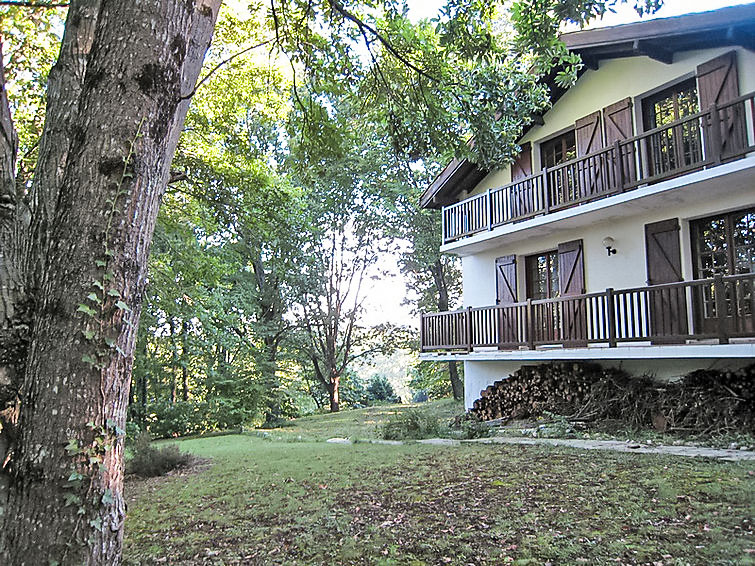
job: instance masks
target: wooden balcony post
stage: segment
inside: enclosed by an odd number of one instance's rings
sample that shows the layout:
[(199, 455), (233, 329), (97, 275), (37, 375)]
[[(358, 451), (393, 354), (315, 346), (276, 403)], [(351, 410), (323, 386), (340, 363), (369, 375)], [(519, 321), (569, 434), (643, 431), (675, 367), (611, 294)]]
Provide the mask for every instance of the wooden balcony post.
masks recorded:
[(542, 172), (542, 181), (541, 185), (543, 193), (544, 209), (545, 214), (549, 214), (551, 204), (550, 193), (548, 185), (548, 169), (545, 167), (543, 167)]
[(535, 326), (534, 321), (534, 305), (532, 304), (532, 300), (528, 297), (526, 304), (526, 314), (527, 336), (527, 345), (530, 350), (535, 350), (535, 341), (534, 330)]
[(719, 344), (729, 344), (728, 327), (728, 317), (725, 290), (725, 285), (721, 273), (714, 275), (714, 291), (718, 333)]
[(493, 220), (494, 216), (493, 213), (492, 190), (490, 187), (487, 191), (487, 196), (486, 200), (488, 209), (487, 220), (488, 226), (488, 230), (493, 230)]
[(425, 321), (425, 314), (421, 312), (420, 317), (420, 351), (423, 352), (426, 350), (425, 337), (425, 331), (424, 327)]
[(614, 302), (614, 288), (607, 288), (605, 293), (607, 322), (608, 326), (608, 339), (609, 347), (614, 348), (617, 346), (616, 329), (616, 314)]
[(621, 153), (621, 144), (619, 139), (614, 142), (614, 146), (616, 185), (617, 192), (622, 192), (624, 187), (624, 176), (623, 157)]
[(473, 348), (472, 318), (471, 314), (472, 310), (472, 306), (468, 306), (465, 312), (466, 326), (467, 352), (472, 352)]
[(447, 207), (443, 206), (441, 210), (441, 226), (442, 240), (444, 244), (448, 242), (448, 237), (446, 229), (446, 221)]
[(709, 131), (710, 143), (709, 143), (711, 155), (709, 157), (714, 164), (720, 164), (722, 160), (722, 153), (721, 122), (718, 107), (714, 102), (708, 109), (709, 117)]

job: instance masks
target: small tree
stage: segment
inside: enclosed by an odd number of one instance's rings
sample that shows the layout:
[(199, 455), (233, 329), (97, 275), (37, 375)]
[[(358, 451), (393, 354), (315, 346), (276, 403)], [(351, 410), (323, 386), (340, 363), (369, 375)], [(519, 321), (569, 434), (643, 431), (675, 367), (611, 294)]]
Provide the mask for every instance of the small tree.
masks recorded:
[(391, 384), (385, 376), (379, 375), (374, 375), (370, 380), (367, 387), (367, 394), (370, 400), (373, 401), (395, 403), (401, 402), (399, 398), (395, 393)]

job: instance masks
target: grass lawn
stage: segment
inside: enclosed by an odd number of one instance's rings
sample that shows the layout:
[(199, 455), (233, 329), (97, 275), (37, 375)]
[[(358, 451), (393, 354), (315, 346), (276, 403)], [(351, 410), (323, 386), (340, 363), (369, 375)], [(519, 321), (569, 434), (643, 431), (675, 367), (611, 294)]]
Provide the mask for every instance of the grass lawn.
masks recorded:
[[(755, 469), (753, 465), (643, 455), (590, 452), (536, 446), (464, 445), (455, 447), (418, 445), (390, 446), (361, 443), (342, 445), (293, 440), (334, 436), (367, 437), (368, 421), (384, 419), (377, 409), (336, 415), (331, 429), (327, 417), (312, 417), (282, 430), (289, 441), (246, 434), (180, 441), (181, 449), (212, 460), (206, 467), (172, 476), (147, 480), (127, 479), (128, 504), (124, 564), (299, 564), (304, 565), (369, 564), (381, 565), (494, 564), (544, 565), (605, 564), (699, 565), (755, 564)], [(362, 432), (350, 434), (350, 423)]]
[(361, 439), (369, 439), (380, 438), (380, 432), (382, 425), (392, 417), (403, 412), (418, 409), (429, 411), (443, 421), (447, 421), (464, 411), (462, 402), (457, 402), (449, 399), (420, 404), (389, 404), (370, 407), (364, 409), (343, 411), (335, 414), (320, 414), (296, 419), (284, 427), (262, 431), (258, 433), (274, 439), (303, 440), (325, 440), (335, 437)]

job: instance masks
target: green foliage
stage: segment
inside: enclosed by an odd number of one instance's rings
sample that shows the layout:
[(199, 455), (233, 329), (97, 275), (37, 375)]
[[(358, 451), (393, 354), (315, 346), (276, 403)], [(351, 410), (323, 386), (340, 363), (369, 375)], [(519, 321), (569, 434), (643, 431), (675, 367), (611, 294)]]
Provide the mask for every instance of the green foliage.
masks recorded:
[(451, 396), (451, 387), (447, 365), (429, 362), (420, 362), (412, 369), (411, 378), (409, 384), (414, 391), (426, 393), (429, 399), (441, 399)]
[(414, 440), (442, 436), (444, 427), (436, 414), (424, 409), (410, 409), (397, 415), (384, 424), (382, 428), (382, 438), (386, 440)]
[[(280, 127), (287, 114), (288, 81), (272, 61), (252, 49), (218, 68), (195, 94), (173, 165), (178, 181), (168, 187), (157, 223), (149, 264), (149, 283), (142, 317), (134, 373), (133, 403), (129, 415), (159, 436), (186, 434), (285, 419), (298, 414), (290, 393), (295, 374), (280, 370), (291, 363), (292, 355), (283, 347), (291, 322), (283, 319), (288, 305), (289, 281), (300, 273), (295, 261), (302, 254), (300, 239), (303, 205), (300, 192), (276, 171), (283, 136)], [(236, 18), (228, 7), (221, 13), (212, 48), (205, 62), (206, 74), (223, 60), (267, 38), (263, 13), (255, 12), (248, 18)]]
[(371, 379), (367, 387), (366, 392), (369, 399), (373, 402), (382, 402), (397, 403), (401, 401), (396, 394), (392, 386), (386, 377), (381, 375), (374, 375)]
[(349, 368), (342, 377), (340, 392), (341, 402), (343, 408), (363, 408), (370, 404), (365, 384), (358, 374)]
[(29, 182), (36, 164), (38, 143), (44, 123), (46, 99), (46, 86), (49, 72), (55, 61), (60, 42), (60, 32), (66, 11), (60, 8), (15, 6), (1, 6), (0, 11), (0, 22), (3, 32), (3, 43), (4, 75), (9, 104), (18, 138), (17, 180), (20, 187)]
[(183, 436), (200, 433), (209, 430), (207, 415), (207, 408), (205, 403), (181, 402), (172, 403), (168, 400), (160, 400), (147, 406), (147, 416), (145, 420), (146, 428), (151, 436), (158, 438), (166, 438), (174, 436)]
[(126, 463), (127, 472), (144, 477), (151, 477), (163, 475), (172, 470), (190, 465), (195, 459), (187, 453), (182, 453), (177, 445), (173, 444), (160, 447), (155, 447), (148, 432), (142, 432), (132, 446), (132, 456)]
[(220, 430), (238, 429), (243, 426), (253, 427), (261, 425), (264, 419), (261, 413), (260, 403), (246, 402), (240, 399), (219, 394), (211, 396), (207, 401), (177, 401), (173, 404), (168, 400), (160, 400), (152, 404), (147, 405), (147, 415), (145, 421), (146, 429), (156, 438), (167, 438), (177, 436), (184, 436)]

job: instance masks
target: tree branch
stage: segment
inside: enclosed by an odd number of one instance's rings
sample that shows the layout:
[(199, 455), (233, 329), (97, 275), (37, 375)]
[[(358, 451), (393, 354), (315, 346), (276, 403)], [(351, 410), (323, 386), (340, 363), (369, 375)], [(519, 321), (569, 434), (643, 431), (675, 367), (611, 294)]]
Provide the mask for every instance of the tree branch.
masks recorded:
[(440, 82), (439, 80), (414, 64), (397, 50), (385, 37), (373, 27), (349, 12), (336, 0), (328, 0), (332, 8), (346, 19), (354, 23), (364, 35), (364, 29), (369, 32), (395, 57), (403, 64), (414, 71), (418, 74), (434, 82)]
[(251, 46), (231, 55), (220, 62), (214, 67), (201, 79), (197, 83), (191, 92), (179, 99), (181, 101), (189, 99), (193, 97), (201, 86), (217, 71), (223, 66), (237, 57), (242, 55), (252, 50), (263, 46), (272, 43), (274, 40), (270, 38)]

